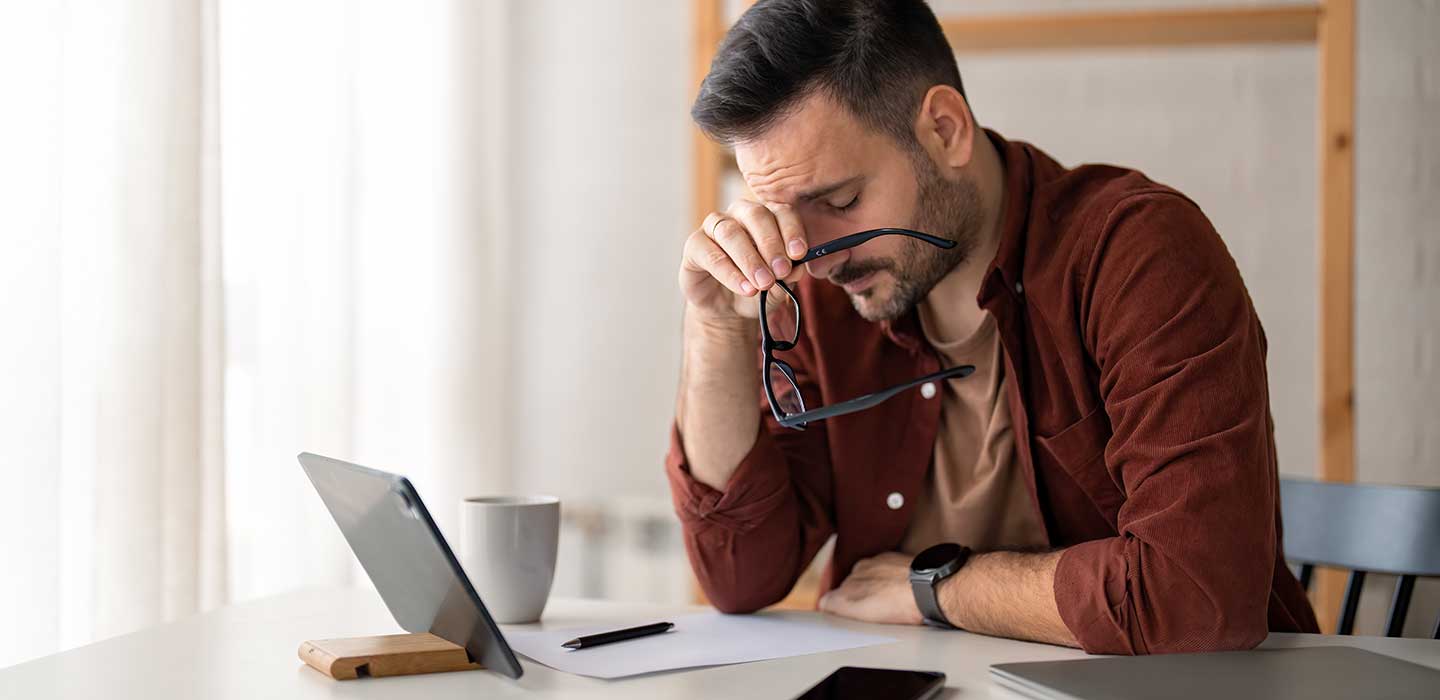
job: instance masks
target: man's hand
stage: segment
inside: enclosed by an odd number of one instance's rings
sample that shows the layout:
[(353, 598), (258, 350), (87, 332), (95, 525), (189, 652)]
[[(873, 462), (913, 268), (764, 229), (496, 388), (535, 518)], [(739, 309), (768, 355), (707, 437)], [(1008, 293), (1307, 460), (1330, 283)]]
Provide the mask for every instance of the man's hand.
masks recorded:
[(839, 587), (820, 597), (819, 604), (821, 611), (868, 622), (896, 624), (923, 624), (923, 618), (916, 604), (908, 578), (912, 557), (898, 552), (888, 552), (858, 562), (850, 574)]
[[(1062, 551), (1040, 553), (992, 552), (973, 555), (956, 574), (942, 581), (937, 592), (942, 611), (951, 623), (962, 629), (983, 634), (1076, 647), (1078, 643), (1060, 617), (1053, 594), (1054, 573)], [(859, 562), (841, 586), (821, 597), (819, 604), (822, 611), (868, 622), (900, 624), (923, 624), (923, 618), (915, 602), (908, 578), (911, 557), (897, 552), (888, 552)]]
[[(684, 356), (675, 418), (694, 479), (723, 492), (737, 467), (754, 445), (761, 421), (760, 390), (762, 383), (757, 355), (759, 340), (757, 295), (782, 279), (797, 279), (804, 271), (793, 263), (807, 252), (802, 222), (791, 206), (775, 205), (773, 209), (744, 199), (733, 204), (725, 213), (712, 212), (687, 240), (679, 270), (679, 284), (687, 302), (683, 334)], [(773, 328), (793, 325), (783, 293), (770, 296)]]
[(679, 285), (689, 307), (689, 313), (711, 319), (756, 318), (759, 309), (752, 299), (760, 291), (770, 289), (778, 279), (797, 280), (800, 270), (793, 262), (805, 256), (807, 247), (803, 223), (792, 207), (779, 204), (768, 206), (746, 200), (737, 200), (724, 213), (714, 212), (706, 217), (701, 226), (687, 238), (679, 271)]

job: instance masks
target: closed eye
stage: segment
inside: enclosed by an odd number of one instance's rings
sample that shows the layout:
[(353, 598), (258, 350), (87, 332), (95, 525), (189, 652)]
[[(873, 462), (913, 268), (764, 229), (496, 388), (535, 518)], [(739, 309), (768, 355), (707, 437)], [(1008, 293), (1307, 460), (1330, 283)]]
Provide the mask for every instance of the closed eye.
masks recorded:
[(852, 197), (850, 201), (842, 205), (835, 205), (831, 204), (827, 205), (831, 210), (841, 213), (847, 212), (854, 208), (858, 203), (858, 193)]

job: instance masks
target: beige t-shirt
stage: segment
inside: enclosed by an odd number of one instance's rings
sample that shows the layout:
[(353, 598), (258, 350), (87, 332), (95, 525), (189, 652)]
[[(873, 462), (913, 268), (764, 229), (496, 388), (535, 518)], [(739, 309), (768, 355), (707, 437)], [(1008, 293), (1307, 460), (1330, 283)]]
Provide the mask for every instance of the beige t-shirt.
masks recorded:
[(903, 552), (915, 553), (940, 542), (956, 542), (978, 551), (1047, 547), (1043, 525), (1015, 459), (1015, 449), (1002, 349), (994, 318), (989, 313), (970, 337), (952, 341), (937, 337), (927, 316), (935, 310), (926, 305), (920, 308), (921, 330), (947, 367), (971, 363), (977, 369), (968, 377), (945, 380), (941, 395), (941, 416), (930, 471), (901, 546)]

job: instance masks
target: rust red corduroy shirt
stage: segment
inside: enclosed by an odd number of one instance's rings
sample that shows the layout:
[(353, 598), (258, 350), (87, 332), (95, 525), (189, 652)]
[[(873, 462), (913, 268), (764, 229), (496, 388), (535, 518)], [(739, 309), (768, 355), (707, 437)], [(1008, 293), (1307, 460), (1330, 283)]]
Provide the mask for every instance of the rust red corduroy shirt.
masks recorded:
[[(1311, 606), (1283, 559), (1276, 461), (1265, 363), (1266, 339), (1236, 265), (1206, 217), (1190, 199), (1131, 170), (1096, 164), (1067, 169), (1033, 146), (991, 134), (1007, 170), (1002, 240), (976, 300), (997, 319), (1009, 384), (1018, 461), (1052, 547), (1065, 549), (1055, 575), (1054, 596), (1064, 622), (1087, 652), (1131, 654), (1249, 648), (1263, 640), (1268, 631), (1318, 631)], [(931, 461), (942, 402), (914, 389), (868, 411), (815, 423), (802, 433), (777, 426), (760, 391), (764, 420), (754, 445), (721, 493), (689, 475), (681, 434), (673, 430), (666, 468), (690, 559), (705, 593), (721, 611), (751, 611), (781, 600), (831, 533), (837, 540), (821, 589), (837, 586), (859, 559), (898, 549)], [(808, 406), (830, 404), (939, 370), (937, 356), (922, 338), (914, 311), (892, 323), (871, 324), (858, 316), (839, 287), (806, 277), (798, 291), (805, 321), (802, 342), (784, 358), (796, 368)]]

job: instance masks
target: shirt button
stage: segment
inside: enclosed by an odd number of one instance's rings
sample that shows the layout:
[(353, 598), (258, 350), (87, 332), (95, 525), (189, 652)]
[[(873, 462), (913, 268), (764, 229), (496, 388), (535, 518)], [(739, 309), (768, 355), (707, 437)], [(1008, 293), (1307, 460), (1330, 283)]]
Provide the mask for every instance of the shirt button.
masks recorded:
[(920, 388), (920, 392), (923, 398), (928, 399), (934, 398), (937, 392), (936, 385), (932, 382), (925, 382)]
[(904, 506), (904, 498), (902, 494), (898, 492), (891, 492), (886, 499), (887, 506), (892, 510), (898, 510)]
[(1023, 285), (1017, 281), (1015, 285), (1015, 290), (1017, 294), (1023, 294)]

